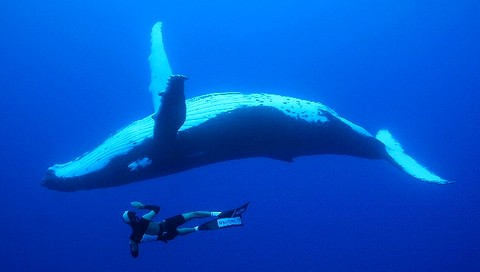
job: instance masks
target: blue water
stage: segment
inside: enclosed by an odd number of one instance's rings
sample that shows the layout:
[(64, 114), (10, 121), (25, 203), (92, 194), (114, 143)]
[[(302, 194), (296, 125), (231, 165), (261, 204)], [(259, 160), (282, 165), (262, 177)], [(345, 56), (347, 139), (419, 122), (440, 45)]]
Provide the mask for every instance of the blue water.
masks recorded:
[[(109, 1), (75, 0), (30, 1), (3, 2), (0, 12), (0, 72), (1, 168), (0, 271), (374, 271), (480, 271), (480, 168), (478, 164), (480, 129), (480, 5), (474, 1), (267, 1), (263, 0), (223, 1)], [(427, 184), (415, 180), (386, 162), (339, 156), (319, 156), (299, 158), (292, 164), (260, 158), (217, 164), (154, 180), (114, 188), (68, 193), (51, 191), (39, 185), (48, 166), (69, 161), (96, 146), (119, 128), (154, 111), (148, 91), (149, 79), (150, 29), (156, 21), (163, 21), (165, 45), (173, 71), (188, 76), (186, 90), (189, 97), (213, 91), (273, 92), (322, 102), (371, 132), (386, 128), (401, 142), (408, 153), (439, 175), (457, 182), (446, 186)], [(132, 200), (161, 205), (161, 218), (192, 210), (224, 210), (251, 201), (244, 227), (180, 237), (168, 244), (156, 243), (142, 245), (139, 259), (131, 259), (128, 247), (129, 227), (121, 222), (121, 215)]]

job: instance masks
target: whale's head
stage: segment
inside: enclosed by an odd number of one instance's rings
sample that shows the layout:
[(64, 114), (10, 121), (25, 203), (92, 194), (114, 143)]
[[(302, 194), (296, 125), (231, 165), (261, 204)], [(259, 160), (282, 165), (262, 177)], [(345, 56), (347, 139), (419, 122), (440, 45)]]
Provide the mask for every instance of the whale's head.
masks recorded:
[(74, 191), (77, 189), (75, 188), (70, 185), (78, 184), (77, 179), (78, 181), (78, 177), (60, 177), (56, 175), (54, 170), (50, 168), (49, 168), (46, 173), (44, 177), (41, 181), (41, 185), (49, 189), (51, 189), (61, 191)]
[(48, 168), (44, 178), (41, 182), (41, 185), (50, 189), (65, 191), (72, 191), (80, 189), (85, 189), (107, 187), (126, 183), (125, 179), (129, 179), (134, 175), (151, 164), (150, 160), (145, 153), (152, 141), (154, 121), (150, 115), (127, 126), (111, 136), (96, 148), (69, 162), (61, 164), (56, 164)]

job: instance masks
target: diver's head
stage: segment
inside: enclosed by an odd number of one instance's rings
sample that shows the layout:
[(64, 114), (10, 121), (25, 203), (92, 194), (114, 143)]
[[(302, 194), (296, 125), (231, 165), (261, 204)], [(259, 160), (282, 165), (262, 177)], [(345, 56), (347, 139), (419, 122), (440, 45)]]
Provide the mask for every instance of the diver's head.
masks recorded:
[(134, 220), (135, 222), (136, 213), (131, 211), (128, 211), (128, 210), (123, 213), (123, 221), (128, 224), (131, 224)]

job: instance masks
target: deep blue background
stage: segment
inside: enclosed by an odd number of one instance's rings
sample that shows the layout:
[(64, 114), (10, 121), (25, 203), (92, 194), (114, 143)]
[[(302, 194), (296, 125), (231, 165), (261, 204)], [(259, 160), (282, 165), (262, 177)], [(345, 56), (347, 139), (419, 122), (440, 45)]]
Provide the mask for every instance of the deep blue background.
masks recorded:
[[(436, 271), (480, 271), (480, 258), (479, 111), (480, 91), (480, 8), (476, 1), (346, 1), (272, 1), (258, 0), (228, 1), (113, 1), (73, 0), (30, 1), (3, 2), (0, 11), (0, 74), (1, 166), (0, 271), (187, 271)], [(165, 45), (174, 72), (188, 75), (187, 93), (189, 97), (213, 91), (273, 92), (322, 102), (336, 110), (339, 114), (373, 132), (387, 127), (412, 156), (441, 176), (456, 181), (453, 185), (443, 186), (422, 183), (406, 175), (386, 162), (336, 156), (299, 157), (292, 164), (264, 159), (236, 161), (205, 167), (151, 181), (114, 188), (68, 193), (47, 190), (39, 184), (48, 166), (69, 161), (94, 147), (119, 128), (154, 111), (148, 91), (149, 77), (150, 29), (159, 20), (164, 22)], [(142, 245), (140, 259), (132, 259), (127, 248), (129, 229), (119, 218), (132, 200), (162, 205), (161, 217), (197, 209), (215, 210), (228, 209), (251, 200), (245, 227), (182, 237), (166, 245), (158, 243)]]

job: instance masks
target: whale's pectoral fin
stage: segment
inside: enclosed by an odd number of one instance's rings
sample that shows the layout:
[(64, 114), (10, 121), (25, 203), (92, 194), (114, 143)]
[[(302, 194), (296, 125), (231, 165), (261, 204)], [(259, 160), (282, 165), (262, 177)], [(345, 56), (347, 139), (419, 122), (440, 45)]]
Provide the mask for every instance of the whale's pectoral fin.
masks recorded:
[(154, 118), (155, 124), (153, 137), (154, 147), (159, 148), (156, 152), (162, 156), (167, 152), (175, 139), (178, 129), (182, 126), (185, 121), (186, 115), (186, 110), (184, 90), (184, 82), (186, 77), (179, 75), (172, 75), (163, 43), (162, 30), (162, 23), (158, 22), (153, 26), (151, 34), (151, 54), (149, 58), (151, 71), (151, 79), (150, 90), (152, 94), (155, 110)]
[(166, 83), (172, 73), (164, 47), (162, 33), (162, 22), (157, 22), (152, 29), (151, 36), (151, 53), (149, 57), (150, 66), (151, 74), (151, 82), (149, 88), (152, 94), (152, 98), (154, 106), (154, 110), (157, 111), (159, 107), (160, 103), (160, 98), (158, 94), (166, 88)]
[(153, 139), (155, 144), (158, 144), (162, 148), (172, 145), (176, 137), (178, 131), (185, 121), (186, 117), (186, 108), (184, 90), (184, 83), (187, 78), (181, 75), (172, 75), (169, 79), (165, 91), (159, 93), (160, 98), (160, 104), (156, 114), (153, 116), (155, 123)]
[(412, 158), (406, 154), (401, 146), (393, 137), (387, 130), (381, 130), (377, 133), (376, 138), (384, 144), (389, 157), (388, 160), (408, 174), (422, 181), (440, 184), (446, 184), (451, 182), (440, 177), (429, 171), (428, 169), (421, 165)]

